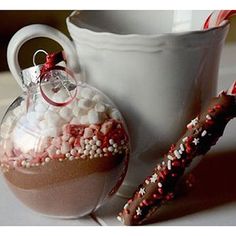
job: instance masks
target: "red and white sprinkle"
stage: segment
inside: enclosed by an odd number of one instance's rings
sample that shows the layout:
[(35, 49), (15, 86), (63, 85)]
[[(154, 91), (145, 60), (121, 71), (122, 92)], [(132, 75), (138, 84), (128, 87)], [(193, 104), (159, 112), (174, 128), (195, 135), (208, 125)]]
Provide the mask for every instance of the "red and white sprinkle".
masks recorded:
[(113, 145), (114, 144), (114, 140), (112, 139), (110, 139), (109, 142), (109, 144)]
[(168, 160), (167, 165), (168, 170), (171, 170), (171, 162), (172, 161)]
[(123, 208), (123, 209), (127, 209), (129, 205), (129, 203), (126, 203)]
[(208, 114), (207, 113), (206, 118), (207, 120), (211, 120), (212, 119), (210, 115)]
[(156, 173), (155, 174), (154, 173), (150, 179), (151, 183), (155, 183), (157, 181), (157, 177), (158, 177)]
[(181, 140), (184, 142), (186, 142), (188, 139), (188, 137), (185, 137)]
[(179, 154), (178, 150), (175, 150), (174, 153), (178, 160), (179, 159), (181, 158), (180, 152)]
[(173, 161), (174, 159), (171, 155), (167, 155), (167, 157), (168, 159)]
[(142, 197), (145, 193), (145, 188), (140, 188), (139, 193)]
[(157, 167), (157, 170), (161, 170), (161, 166), (159, 164)]
[(138, 215), (142, 215), (142, 212), (139, 206), (136, 210), (136, 214)]
[(195, 144), (196, 147), (198, 143), (199, 145), (199, 138), (193, 138), (195, 139), (191, 142)]
[(183, 152), (185, 150), (184, 146), (181, 142), (180, 147), (180, 148)]
[(122, 224), (123, 222), (123, 218), (122, 218), (119, 216), (117, 216), (117, 220), (121, 222)]
[(190, 128), (194, 126), (198, 123), (198, 117), (194, 118), (196, 119), (191, 120), (191, 121), (187, 126), (187, 128)]
[(207, 131), (205, 129), (201, 134), (202, 138), (203, 137), (207, 134)]

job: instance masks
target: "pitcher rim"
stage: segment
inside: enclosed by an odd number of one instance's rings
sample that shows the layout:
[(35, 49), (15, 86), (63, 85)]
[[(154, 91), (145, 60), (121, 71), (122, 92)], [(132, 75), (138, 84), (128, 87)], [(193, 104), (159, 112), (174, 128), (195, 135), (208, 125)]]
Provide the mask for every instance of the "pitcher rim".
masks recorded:
[(191, 30), (179, 32), (160, 33), (150, 34), (142, 34), (134, 33), (122, 34), (104, 31), (99, 32), (91, 30), (91, 29), (81, 27), (77, 25), (71, 21), (73, 17), (78, 16), (80, 11), (73, 11), (66, 19), (67, 25), (70, 24), (74, 26), (78, 30), (88, 33), (92, 35), (108, 36), (116, 38), (135, 38), (150, 39), (163, 36), (172, 36), (176, 37), (188, 35), (197, 34), (204, 34), (213, 31), (219, 30), (225, 28), (228, 24), (229, 26), (230, 22), (229, 20), (225, 20), (220, 26), (217, 26), (205, 29)]

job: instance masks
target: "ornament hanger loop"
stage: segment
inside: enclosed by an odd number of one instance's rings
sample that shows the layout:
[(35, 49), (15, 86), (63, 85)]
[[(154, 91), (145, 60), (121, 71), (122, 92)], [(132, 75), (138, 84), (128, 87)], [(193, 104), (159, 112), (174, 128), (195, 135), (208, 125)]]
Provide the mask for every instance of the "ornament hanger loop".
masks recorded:
[(48, 54), (45, 50), (41, 49), (37, 50), (33, 55), (33, 65), (36, 66), (37, 66), (36, 61), (35, 63), (36, 60), (36, 56), (40, 53), (44, 53), (47, 57)]
[[(54, 106), (56, 106), (60, 107), (65, 106), (69, 104), (76, 98), (77, 92), (77, 81), (73, 73), (73, 72), (66, 68), (61, 66), (55, 66), (55, 67), (48, 69), (41, 73), (39, 81), (39, 85), (41, 94), (45, 101)], [(60, 73), (63, 77), (63, 74), (68, 78), (66, 79), (70, 78), (70, 80), (74, 82), (73, 85), (73, 94), (68, 88), (66, 84), (69, 81), (63, 81), (61, 77), (57, 75), (56, 77), (60, 80), (62, 88), (64, 88), (68, 96), (68, 99), (65, 101), (61, 102), (55, 101), (47, 95), (43, 89), (42, 82), (47, 82), (47, 77), (48, 73), (57, 72), (55, 71), (59, 72), (60, 70)], [(58, 89), (55, 87), (50, 90)]]

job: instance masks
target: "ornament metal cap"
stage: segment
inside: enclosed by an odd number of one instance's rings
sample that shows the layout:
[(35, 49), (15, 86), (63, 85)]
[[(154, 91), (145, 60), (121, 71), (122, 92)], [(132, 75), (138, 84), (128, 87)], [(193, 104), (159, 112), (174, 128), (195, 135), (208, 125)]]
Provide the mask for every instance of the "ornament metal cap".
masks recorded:
[(30, 67), (23, 70), (22, 69), (21, 75), (23, 87), (27, 88), (28, 87), (34, 84), (37, 84), (38, 83), (41, 71), (41, 69), (43, 65), (39, 65), (31, 67)]
[(44, 50), (40, 49), (36, 51), (33, 56), (33, 62), (34, 66), (27, 68), (21, 71), (21, 74), (22, 84), (24, 88), (27, 88), (32, 85), (35, 84), (39, 83), (40, 73), (41, 75), (41, 70), (43, 66), (43, 64), (36, 64), (36, 56), (40, 53), (45, 53), (43, 54), (48, 55), (48, 53)]

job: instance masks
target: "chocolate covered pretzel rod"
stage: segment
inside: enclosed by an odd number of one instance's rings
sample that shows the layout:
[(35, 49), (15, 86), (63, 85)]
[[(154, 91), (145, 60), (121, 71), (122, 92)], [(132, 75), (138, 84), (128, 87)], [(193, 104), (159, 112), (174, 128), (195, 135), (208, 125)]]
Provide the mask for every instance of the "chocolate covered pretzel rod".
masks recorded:
[(171, 146), (167, 154), (163, 157), (162, 162), (158, 164), (150, 176), (148, 176), (142, 184), (138, 188), (131, 199), (126, 203), (123, 210), (119, 214), (117, 218), (119, 220), (126, 225), (139, 225), (147, 223), (154, 215), (158, 214), (158, 210), (165, 202), (173, 199), (177, 184), (180, 178), (183, 174), (185, 170), (190, 164), (194, 158), (207, 152), (217, 141), (222, 135), (226, 125), (230, 120), (236, 116), (236, 81), (228, 92), (223, 92), (217, 97), (212, 98), (208, 107), (205, 109), (194, 119), (187, 125), (187, 129), (185, 133), (177, 142), (177, 143)]

